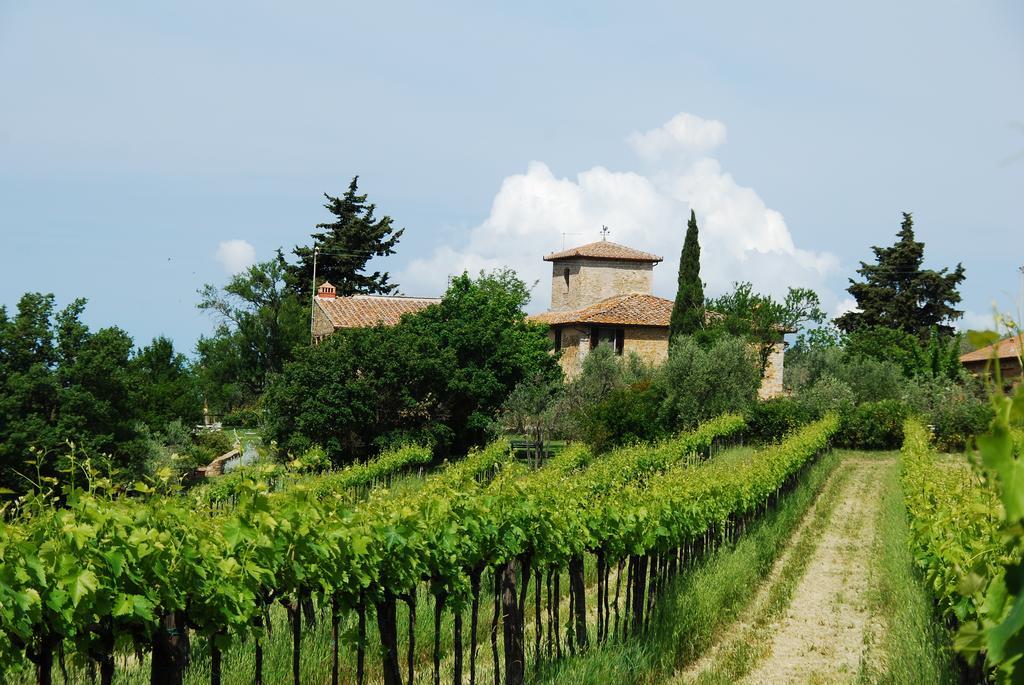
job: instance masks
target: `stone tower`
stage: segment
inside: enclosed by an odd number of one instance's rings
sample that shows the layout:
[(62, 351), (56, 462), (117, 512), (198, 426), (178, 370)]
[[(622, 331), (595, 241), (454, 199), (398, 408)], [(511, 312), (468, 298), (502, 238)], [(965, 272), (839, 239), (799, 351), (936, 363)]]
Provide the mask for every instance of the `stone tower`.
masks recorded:
[(615, 296), (635, 293), (649, 295), (652, 291), (653, 268), (663, 257), (644, 252), (608, 241), (599, 241), (544, 256), (544, 260), (552, 263), (552, 290), (550, 312), (561, 312), (578, 310)]

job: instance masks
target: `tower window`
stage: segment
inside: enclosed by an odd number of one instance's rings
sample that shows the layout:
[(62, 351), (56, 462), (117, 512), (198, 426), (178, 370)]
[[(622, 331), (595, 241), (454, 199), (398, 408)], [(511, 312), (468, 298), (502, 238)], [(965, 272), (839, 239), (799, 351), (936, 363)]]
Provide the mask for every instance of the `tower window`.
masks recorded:
[(570, 275), (570, 268), (566, 267), (563, 272), (563, 276), (565, 283), (565, 289), (567, 293), (569, 289)]

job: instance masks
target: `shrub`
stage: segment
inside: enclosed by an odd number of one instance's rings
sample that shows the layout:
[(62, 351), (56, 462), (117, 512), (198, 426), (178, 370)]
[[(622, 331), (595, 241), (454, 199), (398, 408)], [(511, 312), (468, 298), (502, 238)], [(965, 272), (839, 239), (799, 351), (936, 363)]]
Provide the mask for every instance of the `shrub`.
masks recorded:
[(897, 449), (903, 442), (903, 424), (910, 412), (907, 404), (896, 400), (884, 400), (877, 402), (862, 403), (844, 418), (838, 441), (842, 446), (858, 449)]
[(632, 386), (613, 389), (606, 398), (591, 409), (587, 414), (584, 423), (585, 440), (595, 452), (603, 452), (612, 447), (653, 440), (659, 436), (660, 430), (658, 419), (658, 397), (649, 383), (639, 383)]
[(757, 402), (749, 407), (746, 417), (748, 427), (747, 435), (751, 441), (765, 443), (777, 440), (793, 429), (809, 420), (809, 415), (802, 404), (789, 397), (781, 397), (763, 401)]
[(761, 380), (760, 364), (752, 347), (742, 338), (725, 335), (716, 339), (708, 349), (701, 348), (693, 338), (678, 336), (672, 342), (668, 359), (655, 379), (662, 401), (658, 416), (666, 431), (672, 432), (693, 427), (707, 419), (727, 413), (742, 413), (755, 403)]
[(957, 451), (965, 448), (970, 438), (985, 431), (992, 416), (991, 404), (985, 399), (980, 387), (959, 384), (946, 380), (923, 379), (908, 385), (904, 394), (905, 400), (912, 409), (922, 417), (923, 421), (933, 427), (937, 449), (948, 451)]
[(819, 419), (831, 411), (843, 417), (852, 411), (856, 403), (856, 398), (854, 392), (848, 384), (832, 376), (822, 376), (809, 388), (796, 399), (798, 403), (809, 418)]
[(291, 462), (289, 466), (301, 473), (318, 473), (326, 470), (331, 467), (331, 462), (325, 450), (320, 445), (313, 445), (300, 456)]
[(255, 406), (246, 406), (237, 408), (229, 412), (222, 417), (221, 421), (224, 426), (247, 428), (257, 428), (260, 424), (261, 415), (259, 409)]

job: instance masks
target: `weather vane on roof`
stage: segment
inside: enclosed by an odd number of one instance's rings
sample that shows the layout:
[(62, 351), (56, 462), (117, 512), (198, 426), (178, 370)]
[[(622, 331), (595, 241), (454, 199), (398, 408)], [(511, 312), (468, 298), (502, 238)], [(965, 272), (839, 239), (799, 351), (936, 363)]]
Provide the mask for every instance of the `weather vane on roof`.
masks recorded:
[(602, 225), (601, 232), (600, 230), (602, 237), (602, 241), (607, 241), (607, 236), (610, 231), (610, 230), (606, 225)]

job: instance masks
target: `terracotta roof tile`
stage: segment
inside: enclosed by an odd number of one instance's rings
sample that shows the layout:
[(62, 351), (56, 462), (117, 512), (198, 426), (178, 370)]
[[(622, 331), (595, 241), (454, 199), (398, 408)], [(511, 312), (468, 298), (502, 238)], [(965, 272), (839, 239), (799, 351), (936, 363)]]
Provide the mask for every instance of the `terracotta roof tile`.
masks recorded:
[(608, 241), (599, 241), (546, 255), (543, 259), (547, 261), (555, 261), (565, 259), (584, 258), (646, 262), (659, 262), (664, 261), (662, 257)]
[(530, 317), (531, 321), (552, 325), (572, 323), (668, 327), (673, 306), (673, 301), (647, 294), (633, 293), (609, 298), (580, 310), (556, 312), (547, 312)]
[(1016, 336), (1005, 339), (993, 344), (963, 355), (959, 358), (961, 362), (985, 362), (992, 358), (994, 353), (998, 358), (1003, 359), (1019, 357), (1021, 355), (1020, 338)]
[(330, 299), (316, 298), (317, 304), (327, 316), (335, 328), (354, 328), (371, 327), (379, 324), (396, 325), (404, 314), (419, 312), (431, 305), (440, 302), (440, 298), (423, 298), (387, 296), (356, 295)]

